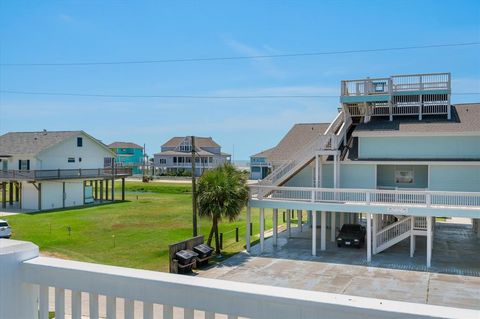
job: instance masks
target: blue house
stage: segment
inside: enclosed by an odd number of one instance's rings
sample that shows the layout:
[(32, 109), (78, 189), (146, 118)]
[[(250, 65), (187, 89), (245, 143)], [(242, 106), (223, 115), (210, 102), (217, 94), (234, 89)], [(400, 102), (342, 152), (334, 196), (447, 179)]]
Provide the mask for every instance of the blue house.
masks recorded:
[[(402, 75), (376, 79), (370, 78), (341, 82), (341, 108), (337, 116), (325, 130), (320, 132), (311, 140), (302, 144), (298, 151), (283, 155), (286, 159), (271, 165), (271, 173), (256, 185), (252, 185), (247, 215), (247, 227), (250, 227), (250, 207), (260, 208), (260, 221), (266, 208), (273, 208), (274, 221), (273, 244), (277, 239), (278, 209), (296, 210), (301, 218), (303, 211), (307, 216), (307, 224), (320, 228), (320, 251), (326, 250), (327, 226), (330, 230), (330, 240), (335, 241), (339, 226), (349, 223), (364, 223), (366, 227), (366, 259), (369, 263), (375, 255), (405, 240), (410, 240), (410, 257), (415, 255), (417, 238), (426, 237), (426, 265), (430, 267), (432, 260), (432, 248), (436, 217), (460, 217), (473, 219), (473, 230), (480, 236), (480, 103), (450, 105), (451, 79), (449, 73), (434, 74)], [(312, 231), (312, 255), (317, 255), (317, 231)], [(265, 246), (262, 228), (260, 242), (261, 251)], [(247, 249), (251, 246), (247, 230)]]
[(132, 167), (132, 174), (142, 174), (142, 167), (144, 159), (144, 152), (143, 147), (137, 144), (129, 142), (114, 142), (107, 146), (117, 154), (116, 162), (117, 166), (128, 167)]

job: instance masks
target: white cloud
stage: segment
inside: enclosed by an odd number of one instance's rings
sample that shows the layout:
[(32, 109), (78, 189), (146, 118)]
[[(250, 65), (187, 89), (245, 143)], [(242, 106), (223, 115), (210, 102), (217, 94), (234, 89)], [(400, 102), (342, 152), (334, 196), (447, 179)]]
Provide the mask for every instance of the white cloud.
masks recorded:
[[(223, 40), (226, 45), (238, 53), (242, 55), (249, 56), (257, 56), (273, 54), (278, 54), (278, 51), (277, 51), (266, 44), (262, 46), (262, 49), (259, 49), (236, 40), (231, 38), (223, 37)], [(257, 59), (251, 59), (250, 63), (260, 71), (264, 74), (274, 78), (285, 78), (285, 73), (273, 63), (271, 59), (267, 58), (259, 58)]]

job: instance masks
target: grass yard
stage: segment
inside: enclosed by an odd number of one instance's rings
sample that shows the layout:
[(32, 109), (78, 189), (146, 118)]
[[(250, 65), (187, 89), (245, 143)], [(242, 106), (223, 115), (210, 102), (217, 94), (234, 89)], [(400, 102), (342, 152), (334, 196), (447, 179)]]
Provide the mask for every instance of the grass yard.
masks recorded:
[[(191, 222), (191, 185), (183, 184), (126, 182), (126, 201), (90, 207), (2, 217), (12, 225), (13, 238), (33, 242), (39, 246), (41, 253), (74, 260), (161, 271), (168, 271), (168, 244), (187, 239), (192, 235)], [(245, 209), (236, 222), (223, 221), (219, 227), (224, 234), (224, 246), (223, 253), (225, 258), (244, 249), (245, 241)], [(253, 236), (252, 241), (258, 239), (259, 227), (258, 210), (252, 209), (253, 233), (258, 235)], [(200, 233), (207, 237), (210, 227), (210, 220), (199, 219)], [(272, 228), (271, 210), (266, 210), (266, 229)], [(239, 227), (240, 242), (235, 242), (235, 227)], [(117, 198), (121, 194), (117, 188)]]

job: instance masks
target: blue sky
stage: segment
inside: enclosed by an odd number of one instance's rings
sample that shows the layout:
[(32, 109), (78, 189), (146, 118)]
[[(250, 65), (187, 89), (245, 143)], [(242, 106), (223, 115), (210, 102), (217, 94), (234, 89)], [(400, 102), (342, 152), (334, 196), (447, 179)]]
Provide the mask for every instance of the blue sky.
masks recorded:
[[(139, 60), (258, 55), (396, 47), (447, 43), (480, 42), (480, 1), (190, 1), (14, 1), (0, 0), (0, 63), (43, 63)], [(480, 46), (271, 59), (98, 66), (4, 66), (0, 68), (0, 90), (105, 94), (146, 95), (339, 95), (339, 80), (413, 73), (452, 72), (454, 92), (480, 92)], [(0, 92), (0, 134), (10, 131), (53, 130), (73, 130), (82, 129), (107, 143), (118, 140), (146, 143), (149, 154), (159, 150), (161, 144), (173, 135), (188, 135), (213, 136), (228, 153), (235, 150), (235, 159), (247, 159), (252, 154), (276, 144), (295, 122), (329, 122), (335, 115), (339, 98), (202, 100), (193, 99), (121, 98), (13, 95)], [(453, 102), (480, 102), (480, 95), (453, 96)]]

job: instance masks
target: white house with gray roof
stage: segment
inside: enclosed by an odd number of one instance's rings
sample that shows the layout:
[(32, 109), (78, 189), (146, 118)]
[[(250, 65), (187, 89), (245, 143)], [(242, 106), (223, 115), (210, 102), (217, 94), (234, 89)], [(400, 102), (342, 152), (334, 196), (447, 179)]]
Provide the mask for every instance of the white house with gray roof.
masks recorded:
[[(274, 148), (252, 156), (252, 165), (259, 158), (269, 159), (272, 171), (257, 184), (251, 185), (246, 227), (250, 228), (250, 208), (260, 208), (259, 220), (263, 221), (265, 208), (272, 209), (274, 222), (273, 245), (277, 245), (278, 209), (297, 210), (298, 222), (302, 226), (302, 214), (306, 212), (308, 223), (311, 227), (312, 255), (323, 254), (328, 248), (327, 241), (340, 245), (345, 244), (338, 234), (344, 224), (362, 224), (366, 227), (365, 250), (366, 262), (370, 263), (380, 253), (403, 242), (409, 246), (405, 252), (405, 257), (423, 256), (427, 267), (434, 265), (433, 242), (437, 217), (458, 217), (471, 220), (471, 230), (480, 239), (480, 103), (451, 105), (451, 80), (449, 73), (419, 74), (341, 81), (341, 107), (337, 116), (327, 128), (310, 135), (303, 129), (296, 138), (292, 131)], [(265, 244), (264, 229), (261, 229), (260, 245), (262, 252)], [(247, 229), (247, 249), (251, 247)], [(290, 238), (290, 225), (287, 219), (287, 230)], [(317, 250), (317, 237), (321, 245)], [(352, 240), (345, 245), (355, 245)]]
[[(179, 173), (186, 171), (190, 173), (192, 165), (191, 161), (192, 143), (191, 135), (184, 137), (173, 137), (161, 146), (161, 152), (154, 154), (154, 167), (164, 173), (172, 172)], [(195, 137), (195, 144), (196, 170), (195, 175), (199, 176), (206, 170), (214, 168), (227, 162), (230, 162), (231, 158), (230, 154), (221, 151), (221, 146), (210, 137)]]
[[(100, 141), (82, 131), (43, 131), (39, 132), (11, 132), (0, 136), (0, 182), (2, 193), (2, 208), (7, 209), (7, 202), (10, 207), (23, 210), (42, 210), (84, 205), (92, 202), (96, 199), (114, 199), (114, 193), (109, 194), (108, 187), (109, 182), (113, 185), (115, 178), (129, 176), (129, 169), (112, 169), (116, 154)], [(9, 188), (9, 194), (7, 199), (7, 188)]]

